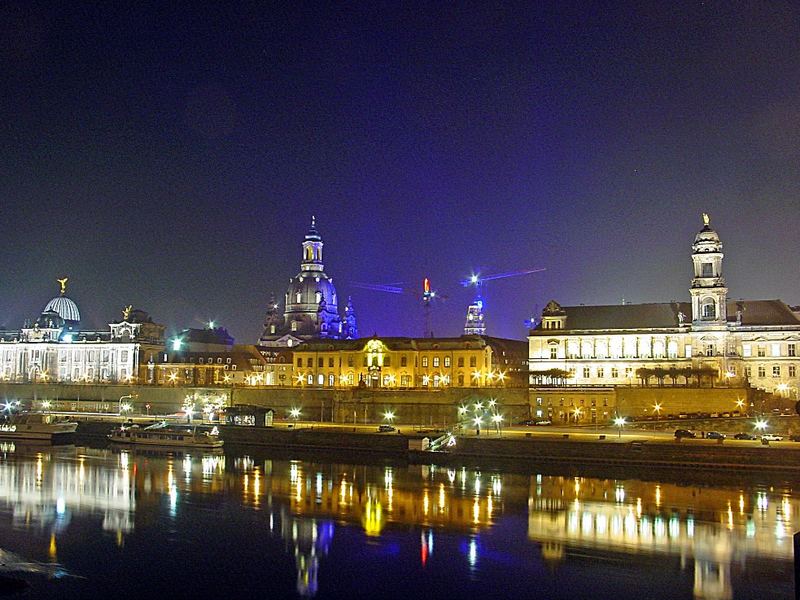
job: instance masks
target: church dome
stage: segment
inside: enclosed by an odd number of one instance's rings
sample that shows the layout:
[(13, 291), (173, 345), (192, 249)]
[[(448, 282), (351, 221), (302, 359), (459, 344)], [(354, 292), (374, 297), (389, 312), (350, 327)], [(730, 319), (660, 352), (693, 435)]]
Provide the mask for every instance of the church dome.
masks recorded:
[(80, 321), (80, 312), (75, 302), (66, 296), (60, 295), (50, 300), (42, 311), (44, 313), (53, 312), (66, 322), (76, 322)]
[(696, 253), (703, 253), (720, 252), (722, 248), (722, 244), (718, 234), (710, 225), (710, 220), (708, 215), (703, 213), (704, 227), (696, 234), (692, 250)]
[(315, 311), (323, 299), (327, 309), (336, 313), (338, 301), (335, 286), (325, 273), (320, 271), (313, 272), (301, 271), (296, 277), (291, 280), (287, 290), (285, 304), (287, 313)]

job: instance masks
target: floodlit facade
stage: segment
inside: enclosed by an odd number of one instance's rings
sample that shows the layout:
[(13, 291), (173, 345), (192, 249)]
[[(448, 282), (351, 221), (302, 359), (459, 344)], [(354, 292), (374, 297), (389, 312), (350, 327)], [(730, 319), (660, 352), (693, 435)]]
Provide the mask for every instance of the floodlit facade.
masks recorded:
[(722, 267), (723, 256), (721, 239), (704, 214), (704, 225), (695, 238), (691, 254), (694, 272), (690, 291), (690, 302), (627, 304), (611, 306), (562, 306), (554, 300), (545, 307), (539, 323), (529, 332), (529, 382), (533, 385), (561, 384), (585, 386), (650, 385), (657, 383), (711, 385), (716, 382), (732, 385), (748, 385), (795, 399), (800, 399), (800, 309), (790, 307), (780, 300), (729, 300)]
[(307, 342), (293, 350), (294, 386), (339, 387), (408, 388), (481, 387), (514, 386), (526, 385), (524, 375), (526, 342), (481, 336), (463, 336), (456, 338), (372, 338), (364, 340), (317, 341)]
[(122, 320), (109, 324), (109, 329), (102, 331), (83, 330), (80, 326), (80, 312), (75, 302), (66, 296), (66, 279), (59, 280), (62, 293), (48, 302), (41, 314), (33, 323), (27, 323), (20, 330), (0, 330), (0, 377), (3, 381), (16, 382), (115, 383), (136, 383), (145, 377), (143, 370), (144, 356), (164, 348), (164, 327), (154, 323), (144, 311), (134, 310), (129, 306), (124, 309)]

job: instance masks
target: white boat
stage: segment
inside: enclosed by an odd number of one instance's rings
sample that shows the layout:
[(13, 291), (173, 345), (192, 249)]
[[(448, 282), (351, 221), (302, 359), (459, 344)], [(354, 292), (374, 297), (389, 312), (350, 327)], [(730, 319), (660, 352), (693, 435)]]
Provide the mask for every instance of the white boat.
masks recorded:
[(210, 449), (221, 448), (224, 442), (220, 439), (216, 426), (209, 431), (199, 431), (195, 428), (184, 426), (172, 426), (163, 423), (141, 429), (137, 426), (123, 426), (112, 431), (107, 437), (113, 442), (124, 444), (187, 448)]
[(11, 416), (8, 420), (0, 423), (0, 439), (52, 441), (70, 437), (76, 431), (78, 424), (56, 415), (41, 413), (23, 413)]

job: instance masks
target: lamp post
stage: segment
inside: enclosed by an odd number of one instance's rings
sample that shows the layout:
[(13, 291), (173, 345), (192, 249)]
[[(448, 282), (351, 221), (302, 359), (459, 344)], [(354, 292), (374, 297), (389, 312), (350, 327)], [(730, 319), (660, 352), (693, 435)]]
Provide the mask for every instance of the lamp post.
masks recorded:
[[(653, 410), (656, 414), (657, 416), (656, 420), (660, 420), (660, 415), (661, 409), (662, 407), (660, 403), (655, 403), (653, 406)], [(654, 421), (654, 432), (656, 429), (656, 425)]]
[[(134, 395), (130, 394), (128, 394), (120, 397), (118, 401), (118, 416), (122, 416), (123, 409), (123, 405), (122, 403), (123, 399), (132, 399)], [(132, 408), (130, 404), (126, 403), (126, 410), (130, 410)]]
[(501, 414), (495, 414), (492, 416), (492, 420), (495, 425), (496, 431), (499, 438), (501, 435), (501, 428), (503, 417)]
[(291, 418), (295, 421), (294, 426), (294, 428), (297, 428), (297, 423), (301, 415), (301, 411), (298, 407), (294, 407), (290, 409), (289, 413)]
[(614, 423), (618, 428), (618, 438), (621, 438), (621, 433), (622, 429), (626, 423), (626, 421), (625, 417), (617, 417), (614, 419)]

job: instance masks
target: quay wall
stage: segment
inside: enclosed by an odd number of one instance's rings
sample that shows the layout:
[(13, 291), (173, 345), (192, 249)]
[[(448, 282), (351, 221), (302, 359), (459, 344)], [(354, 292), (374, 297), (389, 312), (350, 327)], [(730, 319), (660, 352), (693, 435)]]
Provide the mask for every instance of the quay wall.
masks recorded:
[(120, 397), (130, 395), (136, 398), (123, 400), (133, 403), (133, 414), (171, 414), (180, 410), (187, 396), (194, 396), (196, 407), (200, 409), (204, 396), (223, 396), (227, 405), (246, 404), (274, 408), (277, 418), (284, 418), (291, 408), (298, 407), (302, 410), (302, 419), (342, 423), (376, 423), (382, 421), (384, 412), (393, 411), (396, 422), (425, 425), (453, 425), (457, 419), (459, 405), (480, 400), (496, 399), (508, 423), (530, 418), (527, 388), (448, 388), (435, 390), (343, 389), (272, 387), (253, 388), (207, 387), (181, 387), (134, 385), (28, 384), (6, 383), (0, 382), (0, 399), (37, 403), (46, 400), (57, 403), (59, 409), (93, 412), (117, 412)]

